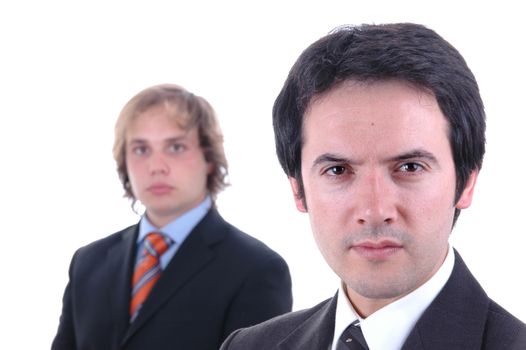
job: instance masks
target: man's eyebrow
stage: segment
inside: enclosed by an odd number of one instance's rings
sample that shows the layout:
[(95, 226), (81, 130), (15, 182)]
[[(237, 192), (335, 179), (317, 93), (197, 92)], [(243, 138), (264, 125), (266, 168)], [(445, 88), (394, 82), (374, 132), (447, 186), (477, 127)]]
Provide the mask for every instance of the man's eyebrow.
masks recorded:
[[(414, 159), (426, 159), (433, 163), (438, 164), (438, 160), (431, 152), (421, 149), (416, 149), (401, 154), (388, 159), (390, 161), (404, 161)], [(314, 169), (322, 164), (331, 163), (357, 164), (357, 162), (350, 158), (336, 154), (330, 153), (326, 153), (317, 157), (312, 164), (311, 169)]]
[(129, 139), (128, 143), (146, 143), (147, 141), (145, 139), (135, 138), (133, 139)]
[[(187, 138), (187, 134), (183, 134), (183, 135), (172, 137), (162, 140), (162, 142), (167, 143), (179, 142), (186, 139)], [(146, 139), (145, 139), (138, 137), (139, 138), (130, 139), (129, 141), (130, 145), (132, 143), (137, 143), (142, 144), (150, 142)]]
[(396, 156), (391, 158), (390, 160), (393, 161), (401, 161), (415, 159), (426, 159), (436, 164), (439, 163), (437, 159), (432, 153), (422, 149), (416, 149)]
[(338, 155), (336, 154), (326, 153), (317, 157), (314, 161), (311, 167), (312, 170), (321, 164), (330, 163), (352, 163), (354, 162), (350, 159), (343, 156)]
[(186, 133), (176, 137), (171, 137), (163, 140), (163, 142), (168, 143), (178, 142), (183, 140), (187, 139), (187, 135)]

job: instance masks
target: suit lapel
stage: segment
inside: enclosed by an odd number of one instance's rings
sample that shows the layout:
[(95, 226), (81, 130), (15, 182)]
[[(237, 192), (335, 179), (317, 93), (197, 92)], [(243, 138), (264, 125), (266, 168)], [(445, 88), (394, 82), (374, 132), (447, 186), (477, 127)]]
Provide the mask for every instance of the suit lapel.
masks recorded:
[(285, 338), (277, 347), (281, 350), (295, 350), (299, 349), (310, 350), (324, 350), (329, 349), (334, 333), (334, 327), (337, 299), (337, 295), (325, 303), (322, 307), (302, 323)]
[(481, 287), (470, 272), (458, 253), (455, 250), (455, 265), (451, 277), (438, 295), (419, 320), (403, 346), (403, 350), (437, 349), (460, 350), (473, 350), (481, 348), (483, 335), (489, 304), (489, 299)]
[(226, 224), (213, 208), (194, 229), (183, 243), (166, 268), (143, 305), (139, 314), (136, 319), (130, 326), (123, 339), (122, 343), (124, 343), (136, 332), (171, 298), (191, 279), (196, 275), (208, 264), (214, 259), (215, 254), (209, 246), (223, 239), (224, 235), (224, 230), (222, 229)]
[[(110, 312), (119, 340), (129, 326), (129, 311), (131, 287), (131, 278), (133, 271), (136, 246), (136, 241), (138, 233), (138, 225), (134, 225), (124, 230), (120, 236), (120, 241), (110, 247), (107, 254), (108, 281), (107, 286), (109, 286), (109, 304), (112, 305)], [(104, 286), (99, 287), (104, 288)]]

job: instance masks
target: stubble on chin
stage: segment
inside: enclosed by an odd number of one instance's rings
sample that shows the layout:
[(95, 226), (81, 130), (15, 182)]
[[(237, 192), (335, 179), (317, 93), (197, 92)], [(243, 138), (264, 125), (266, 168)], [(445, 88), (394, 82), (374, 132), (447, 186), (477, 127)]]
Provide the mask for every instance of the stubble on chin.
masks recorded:
[[(348, 266), (344, 267), (346, 276), (341, 276), (346, 286), (356, 293), (365, 298), (372, 299), (394, 299), (404, 295), (413, 289), (418, 283), (418, 270), (415, 266), (407, 265), (401, 265), (397, 268), (392, 261), (372, 260), (356, 262), (356, 267), (350, 261)], [(350, 234), (343, 239), (342, 244), (345, 250), (345, 254), (349, 254), (353, 246), (366, 241), (375, 242), (386, 240), (392, 241), (401, 245), (404, 250), (401, 254), (407, 254), (412, 245), (414, 239), (410, 234), (405, 231), (386, 227), (368, 227), (356, 232)], [(401, 260), (397, 263), (403, 263)]]

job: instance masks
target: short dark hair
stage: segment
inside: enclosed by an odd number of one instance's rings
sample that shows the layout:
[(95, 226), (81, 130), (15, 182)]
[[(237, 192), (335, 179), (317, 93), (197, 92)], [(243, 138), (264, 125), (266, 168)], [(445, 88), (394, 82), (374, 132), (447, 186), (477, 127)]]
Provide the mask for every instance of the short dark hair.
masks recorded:
[[(421, 25), (409, 23), (349, 26), (338, 28), (310, 45), (299, 57), (291, 69), (282, 89), (274, 103), (273, 112), (273, 122), (277, 154), (281, 165), (288, 176), (296, 179), (299, 186), (299, 195), (306, 206), (301, 170), (302, 127), (304, 115), (314, 97), (327, 91), (346, 80), (367, 81), (379, 81), (391, 79), (397, 79), (409, 82), (430, 92), (434, 95), (442, 112), (449, 122), (449, 138), (456, 170), (456, 187), (455, 202), (459, 200), (471, 171), (481, 169), (485, 148), (485, 114), (483, 104), (475, 77), (458, 51), (434, 31)], [(454, 222), (461, 212), (456, 208)]]

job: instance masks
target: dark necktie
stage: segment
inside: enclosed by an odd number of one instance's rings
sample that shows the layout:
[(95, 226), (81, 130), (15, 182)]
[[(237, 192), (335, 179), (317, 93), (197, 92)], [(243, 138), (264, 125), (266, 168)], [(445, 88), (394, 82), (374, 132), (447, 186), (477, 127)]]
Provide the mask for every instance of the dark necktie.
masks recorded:
[(357, 320), (348, 327), (344, 331), (338, 341), (337, 345), (336, 350), (367, 350), (369, 349), (366, 342), (361, 329), (360, 326), (359, 320)]
[(172, 243), (171, 239), (158, 232), (152, 232), (147, 235), (144, 242), (144, 248), (135, 269), (132, 282), (132, 293), (130, 309), (130, 322), (132, 322), (137, 316), (141, 307), (155, 284), (160, 277), (162, 270), (160, 264), (160, 257), (169, 247)]

